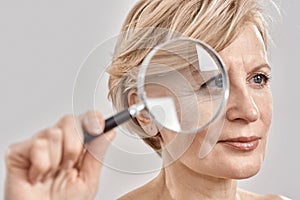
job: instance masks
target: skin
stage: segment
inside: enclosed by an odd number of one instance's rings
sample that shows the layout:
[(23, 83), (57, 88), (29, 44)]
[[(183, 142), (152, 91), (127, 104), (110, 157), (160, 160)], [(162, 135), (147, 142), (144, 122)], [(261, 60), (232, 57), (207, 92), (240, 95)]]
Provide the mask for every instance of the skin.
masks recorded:
[[(94, 199), (99, 183), (99, 177), (102, 166), (103, 165), (88, 152), (83, 150), (83, 145), (79, 138), (84, 129), (94, 136), (100, 132), (103, 127), (104, 122), (100, 113), (90, 111), (76, 118), (72, 115), (67, 115), (61, 118), (58, 123), (39, 132), (29, 139), (12, 145), (8, 148), (6, 156), (6, 167), (7, 169), (5, 187), (5, 200), (38, 200), (42, 199), (47, 200), (65, 200), (72, 199), (81, 200), (85, 199), (90, 200)], [(103, 158), (106, 150), (114, 136), (114, 132), (112, 131), (104, 135), (97, 138), (95, 142), (98, 145), (97, 152), (92, 151)], [(94, 148), (92, 144), (87, 148)]]
[[(233, 179), (241, 179), (253, 176), (258, 172), (264, 157), (268, 130), (270, 126), (272, 113), (272, 97), (268, 84), (257, 84), (253, 82), (253, 77), (259, 73), (269, 74), (271, 70), (267, 67), (255, 68), (259, 66), (267, 66), (268, 62), (263, 41), (257, 30), (254, 26), (246, 26), (244, 30), (232, 44), (219, 53), (225, 63), (231, 83), (230, 97), (226, 109), (225, 122), (220, 140), (234, 137), (255, 135), (261, 138), (258, 147), (252, 151), (242, 152), (231, 148), (221, 143), (217, 143), (210, 154), (202, 160), (197, 157), (205, 133), (198, 133), (187, 151), (176, 161), (162, 169), (159, 175), (146, 185), (120, 198), (121, 199), (207, 199), (256, 199), (281, 199), (274, 195), (260, 195), (237, 189), (237, 182)], [(90, 111), (76, 118), (71, 115), (64, 116), (57, 124), (39, 132), (29, 139), (12, 145), (7, 149), (6, 160), (7, 173), (5, 187), (5, 200), (28, 200), (43, 199), (47, 200), (70, 199), (93, 199), (97, 191), (102, 164), (94, 159), (92, 155), (85, 151), (78, 137), (85, 130), (91, 134), (95, 135), (103, 129), (104, 120), (99, 112)], [(97, 154), (102, 158), (114, 135), (113, 131), (97, 138)], [(162, 131), (162, 146), (167, 144), (174, 139), (174, 133)], [(164, 148), (163, 159), (167, 160), (172, 153), (172, 148)], [(143, 123), (140, 119), (140, 124), (148, 122), (146, 119)]]
[[(203, 142), (206, 131), (201, 132), (197, 134), (192, 143), (185, 153), (180, 158), (170, 165), (164, 167), (156, 178), (144, 186), (124, 196), (120, 199), (213, 199), (226, 199), (230, 200), (241, 199), (282, 199), (275, 195), (259, 195), (238, 189), (236, 179), (244, 179), (255, 175), (259, 170), (264, 158), (269, 128), (271, 123), (272, 113), (272, 97), (268, 82), (268, 78), (270, 75), (270, 67), (268, 63), (267, 54), (263, 40), (259, 32), (255, 26), (247, 25), (234, 41), (227, 47), (219, 53), (226, 66), (230, 82), (230, 93), (224, 116), (225, 121), (219, 141), (208, 155), (203, 159), (199, 159), (198, 155), (200, 147)], [(259, 138), (259, 144), (254, 150), (248, 151), (243, 151), (232, 148), (220, 141), (244, 136), (242, 137), (247, 137), (254, 136)], [(162, 139), (161, 145), (165, 146), (174, 140), (176, 134), (163, 130), (161, 131)], [(163, 148), (162, 156), (164, 160), (171, 159), (173, 148)], [(263, 77), (260, 82), (254, 81), (259, 77)]]

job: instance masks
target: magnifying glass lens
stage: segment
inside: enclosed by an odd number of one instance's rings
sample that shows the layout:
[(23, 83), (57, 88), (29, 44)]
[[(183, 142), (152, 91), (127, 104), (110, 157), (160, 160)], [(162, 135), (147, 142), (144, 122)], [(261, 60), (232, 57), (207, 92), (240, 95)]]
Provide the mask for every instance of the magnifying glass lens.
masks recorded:
[(143, 63), (139, 75), (138, 87), (140, 99), (144, 100), (150, 116), (160, 127), (165, 128), (178, 133), (193, 133), (201, 130), (208, 126), (219, 114), (225, 105), (227, 86), (227, 78), (222, 64), (212, 49), (199, 41), (190, 39), (181, 38), (166, 43), (155, 48), (147, 57)]

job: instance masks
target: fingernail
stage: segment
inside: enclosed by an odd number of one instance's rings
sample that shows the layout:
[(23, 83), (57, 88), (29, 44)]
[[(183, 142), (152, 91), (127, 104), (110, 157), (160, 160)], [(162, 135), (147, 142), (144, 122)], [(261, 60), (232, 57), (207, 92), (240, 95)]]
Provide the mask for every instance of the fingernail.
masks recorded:
[(92, 130), (94, 134), (100, 135), (102, 132), (103, 131), (99, 128), (93, 128), (93, 130)]
[(96, 119), (93, 119), (91, 122), (92, 130), (94, 134), (101, 134), (102, 132), (102, 130), (99, 123)]

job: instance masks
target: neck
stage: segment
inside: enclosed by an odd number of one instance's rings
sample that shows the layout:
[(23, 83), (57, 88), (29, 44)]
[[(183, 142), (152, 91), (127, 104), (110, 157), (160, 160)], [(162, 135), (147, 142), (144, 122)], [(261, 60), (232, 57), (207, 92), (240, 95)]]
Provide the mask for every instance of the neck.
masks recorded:
[(204, 199), (214, 199), (219, 200), (223, 199), (232, 200), (238, 199), (236, 195), (237, 193), (237, 181), (229, 179), (218, 178), (197, 173), (193, 171), (189, 168), (178, 161), (177, 161), (172, 164), (162, 169), (160, 177), (164, 179), (165, 187), (167, 191), (165, 192), (170, 195), (172, 199), (180, 200), (181, 199)]

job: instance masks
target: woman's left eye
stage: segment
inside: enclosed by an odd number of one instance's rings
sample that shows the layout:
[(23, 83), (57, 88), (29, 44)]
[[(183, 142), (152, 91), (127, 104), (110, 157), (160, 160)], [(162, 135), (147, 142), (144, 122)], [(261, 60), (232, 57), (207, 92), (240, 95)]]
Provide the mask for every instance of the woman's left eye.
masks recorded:
[(270, 77), (264, 74), (257, 74), (253, 76), (252, 76), (250, 80), (249, 79), (250, 85), (251, 83), (259, 86), (262, 87), (268, 84)]

